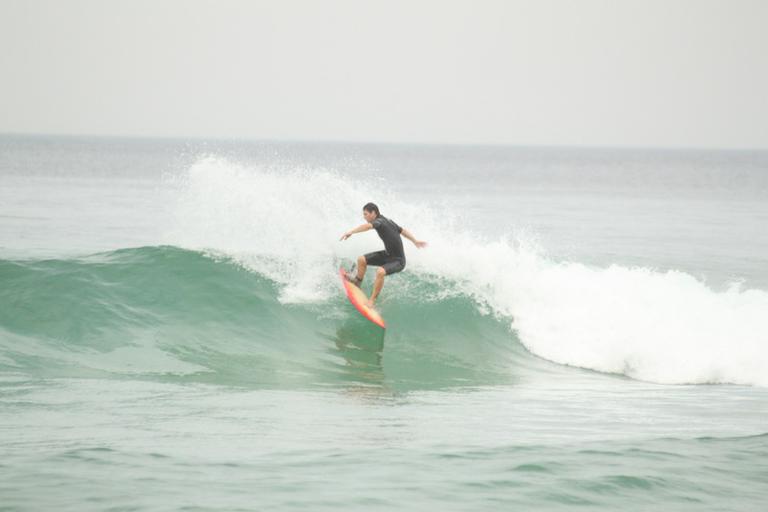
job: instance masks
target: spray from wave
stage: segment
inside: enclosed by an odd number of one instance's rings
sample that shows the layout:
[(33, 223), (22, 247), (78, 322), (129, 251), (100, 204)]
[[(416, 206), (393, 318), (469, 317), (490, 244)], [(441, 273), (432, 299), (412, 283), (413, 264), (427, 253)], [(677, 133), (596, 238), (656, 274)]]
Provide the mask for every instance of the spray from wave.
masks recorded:
[(665, 272), (613, 265), (605, 269), (547, 258), (537, 246), (518, 239), (484, 240), (461, 228), (455, 218), (443, 211), (398, 200), (382, 182), (355, 182), (328, 169), (244, 166), (216, 157), (200, 158), (187, 172), (174, 178), (177, 200), (173, 206), (175, 222), (167, 243), (224, 255), (280, 284), (281, 303), (322, 303), (339, 292), (333, 275), (337, 264), (380, 246), (374, 233), (369, 232), (338, 243), (341, 232), (361, 222), (361, 204), (374, 199), (385, 213), (430, 243), (429, 249), (421, 251), (407, 245), (408, 270), (385, 286), (382, 303), (396, 302), (409, 286), (408, 272), (442, 286), (421, 300), (436, 301), (459, 295), (472, 298), (480, 310), (492, 312), (515, 329), (521, 342), (531, 353), (554, 362), (661, 383), (729, 383), (768, 386), (768, 292), (741, 289), (736, 285), (719, 292), (680, 270)]

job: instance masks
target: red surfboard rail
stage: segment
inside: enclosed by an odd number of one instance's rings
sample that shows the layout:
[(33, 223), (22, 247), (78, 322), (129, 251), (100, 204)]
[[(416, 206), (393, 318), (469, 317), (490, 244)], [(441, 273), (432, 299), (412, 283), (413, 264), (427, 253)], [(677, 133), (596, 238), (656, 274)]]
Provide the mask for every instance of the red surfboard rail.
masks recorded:
[(368, 297), (355, 285), (346, 278), (346, 270), (340, 267), (339, 274), (346, 294), (350, 302), (357, 310), (361, 314), (368, 320), (382, 328), (386, 329), (386, 325), (383, 318), (378, 311), (367, 306)]

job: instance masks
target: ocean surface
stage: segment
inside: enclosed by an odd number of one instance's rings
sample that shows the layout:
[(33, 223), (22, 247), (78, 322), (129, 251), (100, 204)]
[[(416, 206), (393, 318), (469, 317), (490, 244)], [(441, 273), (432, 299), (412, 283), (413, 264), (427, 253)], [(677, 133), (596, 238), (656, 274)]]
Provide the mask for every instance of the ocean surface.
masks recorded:
[[(768, 500), (768, 152), (429, 146), (17, 136), (0, 135), (0, 511), (312, 510), (764, 511)], [(407, 269), (387, 279), (378, 304), (389, 329), (378, 329), (354, 311), (343, 294), (335, 271), (383, 245), (372, 230), (340, 243), (341, 233), (363, 222), (360, 208), (369, 201), (430, 245), (421, 251), (406, 241)]]

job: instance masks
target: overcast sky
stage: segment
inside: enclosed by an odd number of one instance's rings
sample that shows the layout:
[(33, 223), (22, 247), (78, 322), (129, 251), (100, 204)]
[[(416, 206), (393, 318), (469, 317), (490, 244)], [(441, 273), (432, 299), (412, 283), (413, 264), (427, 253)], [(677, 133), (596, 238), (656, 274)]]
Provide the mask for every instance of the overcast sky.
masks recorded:
[(362, 1), (166, 1), (0, 0), (0, 133), (41, 133), (278, 139), (536, 145), (768, 148), (768, 0), (708, 0)]

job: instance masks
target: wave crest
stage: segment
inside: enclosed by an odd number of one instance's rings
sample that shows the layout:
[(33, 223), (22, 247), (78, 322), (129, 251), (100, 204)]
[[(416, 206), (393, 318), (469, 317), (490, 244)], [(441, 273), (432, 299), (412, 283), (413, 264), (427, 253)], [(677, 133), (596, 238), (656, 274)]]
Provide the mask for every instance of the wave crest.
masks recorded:
[[(343, 244), (337, 242), (339, 233), (361, 222), (359, 212), (363, 203), (374, 198), (386, 213), (431, 243), (428, 250), (418, 251), (407, 244), (408, 267), (402, 276), (413, 275), (442, 282), (442, 296), (460, 295), (472, 298), (479, 308), (487, 308), (513, 327), (524, 346), (534, 354), (554, 362), (661, 383), (733, 383), (768, 386), (768, 320), (762, 312), (768, 311), (768, 293), (761, 290), (742, 290), (737, 284), (720, 292), (682, 271), (661, 272), (646, 268), (631, 268), (618, 265), (602, 268), (549, 259), (538, 246), (514, 237), (489, 242), (463, 228), (460, 220), (445, 209), (416, 205), (393, 196), (383, 181), (357, 182), (326, 169), (245, 167), (210, 156), (200, 160), (184, 175), (178, 197), (177, 232), (184, 235), (172, 241), (182, 246), (219, 250), (281, 284), (280, 298), (283, 303), (322, 302), (338, 292), (330, 276), (339, 260), (350, 260), (381, 245), (373, 233), (360, 235)], [(384, 287), (394, 302), (402, 295), (403, 277)]]

